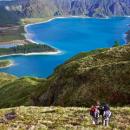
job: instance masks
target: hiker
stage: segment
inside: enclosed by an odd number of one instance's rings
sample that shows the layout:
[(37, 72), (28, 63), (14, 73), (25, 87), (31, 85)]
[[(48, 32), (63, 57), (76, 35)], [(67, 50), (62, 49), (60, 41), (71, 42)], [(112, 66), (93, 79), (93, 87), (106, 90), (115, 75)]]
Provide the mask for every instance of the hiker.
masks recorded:
[(90, 110), (90, 114), (92, 117), (92, 124), (97, 125), (99, 124), (99, 120), (98, 122), (99, 118), (99, 111), (97, 107), (95, 106), (97, 105), (93, 106), (92, 106)]
[(108, 104), (105, 104), (103, 107), (103, 118), (102, 116), (103, 120), (103, 126), (104, 126), (108, 127), (109, 125), (110, 118), (112, 113), (111, 114), (110, 108)]
[(103, 107), (98, 100), (96, 103), (96, 107), (99, 111), (99, 115), (103, 115)]
[(104, 105), (101, 104), (100, 101), (96, 101), (96, 107), (98, 108), (99, 112), (99, 117), (100, 115), (102, 120), (101, 124), (103, 125), (103, 117), (104, 109)]

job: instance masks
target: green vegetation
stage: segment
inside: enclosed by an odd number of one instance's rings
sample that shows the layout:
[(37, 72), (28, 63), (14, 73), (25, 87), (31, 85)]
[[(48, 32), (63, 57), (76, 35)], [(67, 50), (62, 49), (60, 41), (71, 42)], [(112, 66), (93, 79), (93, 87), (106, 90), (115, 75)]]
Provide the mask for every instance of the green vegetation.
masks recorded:
[[(46, 79), (40, 79), (28, 77), (17, 79), (13, 78), (13, 82), (9, 80), (8, 84), (0, 84), (0, 100), (0, 107), (7, 107), (21, 105), (49, 105), (72, 106), (89, 106), (97, 101), (95, 100), (99, 100), (102, 102), (107, 102), (114, 106), (123, 106), (129, 104), (130, 96), (130, 84), (129, 80), (130, 70), (130, 62), (129, 58), (130, 50), (130, 45), (128, 45), (106, 49), (99, 49), (97, 50), (79, 54), (68, 61), (64, 64), (60, 66), (55, 70), (54, 74)], [(16, 95), (16, 90), (18, 92)], [(9, 78), (10, 80), (10, 75)]]
[[(41, 83), (42, 83), (43, 85), (46, 80), (45, 79), (41, 79), (29, 77), (25, 77), (21, 78), (18, 79), (13, 77), (7, 76), (7, 81), (6, 85), (5, 82), (4, 84), (5, 78), (0, 81), (1, 82), (0, 89), (0, 106), (1, 108), (6, 107), (10, 107), (22, 105), (33, 105), (33, 100), (31, 99), (33, 96), (34, 92), (40, 91)], [(2, 77), (3, 79), (3, 74)]]
[(119, 47), (120, 46), (120, 42), (119, 41), (115, 41), (114, 45), (112, 46), (115, 47)]
[(130, 118), (130, 111), (128, 107), (120, 108), (112, 108), (113, 115), (110, 121), (110, 125), (107, 129), (102, 126), (101, 125), (97, 126), (92, 125), (91, 118), (89, 114), (89, 109), (85, 108), (72, 107), (68, 108), (56, 107), (26, 107), (23, 106), (19, 107), (6, 109), (2, 109), (0, 110), (0, 114), (1, 118), (4, 117), (5, 114), (12, 111), (12, 109), (15, 110), (17, 116), (16, 119), (15, 119), (11, 121), (7, 121), (3, 123), (0, 123), (0, 129), (3, 130), (11, 129), (26, 130), (27, 128), (31, 130), (31, 129), (38, 130), (82, 130), (129, 130), (130, 128), (130, 122), (129, 124)]
[(130, 45), (124, 45), (126, 46), (115, 47), (113, 48), (93, 51), (94, 53), (90, 52), (84, 53), (79, 54), (78, 56), (74, 57), (64, 64), (60, 66), (56, 69), (54, 74), (50, 77), (49, 76), (48, 81), (45, 85), (49, 87), (48, 88), (47, 92), (43, 92), (40, 97), (40, 103), (43, 105), (51, 105), (72, 106), (89, 106), (97, 100), (99, 100), (102, 102), (107, 102), (111, 104), (116, 106), (118, 105), (120, 106), (129, 104), (130, 96), (130, 84), (129, 80), (130, 68), (130, 62), (129, 58), (130, 50)]
[(100, 48), (102, 49), (98, 49), (87, 52), (82, 52), (79, 54), (73, 57), (66, 62), (67, 63), (74, 61), (79, 60), (82, 58), (86, 57), (90, 55), (100, 54), (100, 53), (108, 50), (108, 48)]
[[(0, 124), (0, 130), (14, 129), (15, 128), (23, 130), (27, 128), (32, 128), (36, 130), (42, 129), (46, 130), (50, 130), (54, 129), (59, 130), (73, 130), (77, 129), (100, 130), (130, 130), (130, 111), (128, 107), (116, 107), (119, 106), (124, 106), (129, 105), (130, 97), (130, 84), (129, 80), (130, 70), (130, 61), (129, 57), (130, 51), (130, 45), (128, 45), (106, 49), (99, 49), (94, 51), (86, 52), (80, 54), (74, 57), (59, 67), (55, 70), (54, 74), (46, 79), (42, 79), (30, 77), (17, 78), (14, 76), (3, 73), (0, 73), (0, 108), (9, 107), (21, 106), (22, 107), (11, 108), (5, 109), (1, 109), (0, 112), (1, 119), (4, 118), (4, 114), (9, 113), (13, 108), (15, 111), (17, 116), (15, 120), (10, 121), (6, 120), (6, 121)], [(100, 100), (102, 102), (107, 102), (113, 106), (117, 106), (111, 108), (113, 114), (111, 119), (110, 125), (107, 129), (100, 125), (98, 126), (93, 126), (91, 120), (89, 113), (89, 110), (84, 106), (89, 106), (93, 104), (96, 100)], [(29, 105), (35, 105), (40, 106), (44, 105), (59, 106), (72, 106), (70, 107), (32, 107)], [(31, 107), (25, 107), (20, 105), (29, 106)]]
[(0, 32), (0, 42), (10, 42), (14, 40), (24, 40), (25, 39), (24, 35), (25, 31), (24, 30), (24, 26), (16, 26), (13, 25), (9, 26), (5, 26), (1, 27)]
[(17, 54), (23, 53), (24, 54), (30, 53), (34, 53), (49, 52), (55, 52), (56, 50), (51, 47), (49, 47), (48, 45), (36, 44), (31, 43), (33, 44), (29, 43), (31, 44), (19, 45), (14, 47), (6, 48), (0, 48), (0, 55), (4, 55)]
[(8, 60), (0, 60), (0, 68), (2, 68), (7, 67), (12, 64), (12, 61)]
[(12, 82), (17, 79), (15, 76), (4, 73), (0, 73), (0, 88), (5, 85)]

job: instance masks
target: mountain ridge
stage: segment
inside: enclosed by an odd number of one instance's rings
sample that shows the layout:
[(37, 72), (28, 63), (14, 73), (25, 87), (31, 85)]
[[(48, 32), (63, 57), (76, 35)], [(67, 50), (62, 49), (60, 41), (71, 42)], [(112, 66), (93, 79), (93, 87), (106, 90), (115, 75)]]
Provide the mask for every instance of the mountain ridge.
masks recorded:
[(43, 17), (43, 18), (47, 17), (66, 16), (81, 16), (98, 17), (102, 17), (121, 16), (126, 16), (130, 15), (130, 0), (16, 0), (8, 2), (4, 1), (5, 2), (0, 1), (0, 10), (5, 13), (0, 13), (0, 17), (4, 20), (4, 19), (7, 20), (14, 22), (15, 19), (16, 23), (18, 23), (21, 18), (39, 18)]

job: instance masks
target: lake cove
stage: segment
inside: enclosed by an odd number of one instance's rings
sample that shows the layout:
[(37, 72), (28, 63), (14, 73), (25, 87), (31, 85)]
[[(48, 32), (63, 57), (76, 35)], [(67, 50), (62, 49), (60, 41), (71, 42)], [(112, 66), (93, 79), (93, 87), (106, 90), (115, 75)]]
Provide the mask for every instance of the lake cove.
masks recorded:
[(63, 63), (68, 59), (80, 52), (93, 50), (99, 48), (103, 48), (112, 47), (114, 43), (114, 41), (118, 40), (121, 44), (125, 44), (125, 34), (130, 28), (128, 25), (130, 24), (130, 18), (128, 17), (113, 17), (111, 18), (106, 19), (86, 18), (59, 18), (43, 23), (36, 24), (30, 25), (26, 27), (27, 35), (26, 33), (27, 38), (32, 40), (35, 42), (43, 44), (47, 44), (56, 48), (62, 52), (63, 53), (53, 55), (49, 53), (45, 54), (22, 56), (21, 55), (13, 56), (1, 57), (0, 59), (3, 60), (9, 59), (14, 61), (15, 65), (11, 66), (8, 68), (4, 68), (0, 69), (0, 72), (5, 72), (16, 75), (17, 76), (26, 76), (47, 77), (52, 74), (52, 73), (57, 66)]

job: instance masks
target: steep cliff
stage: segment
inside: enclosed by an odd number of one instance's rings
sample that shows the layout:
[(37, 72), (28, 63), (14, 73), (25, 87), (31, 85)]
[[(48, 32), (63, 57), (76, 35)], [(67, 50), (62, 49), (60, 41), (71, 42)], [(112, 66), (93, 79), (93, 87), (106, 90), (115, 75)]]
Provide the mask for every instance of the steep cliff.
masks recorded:
[(24, 17), (44, 17), (63, 16), (78, 15), (94, 17), (98, 17), (115, 16), (123, 16), (130, 15), (130, 0), (12, 0), (14, 1), (6, 2), (0, 2), (0, 11), (1, 9), (0, 16), (1, 18), (7, 20), (8, 18), (9, 22), (11, 20), (14, 22), (13, 20), (17, 20)]
[(22, 8), (23, 14), (28, 17), (54, 16), (61, 15), (83, 15), (93, 17), (97, 17), (114, 16), (119, 16), (130, 15), (130, 0), (28, 0), (26, 3), (25, 0), (21, 2), (21, 0), (18, 0), (18, 5), (23, 7)]

